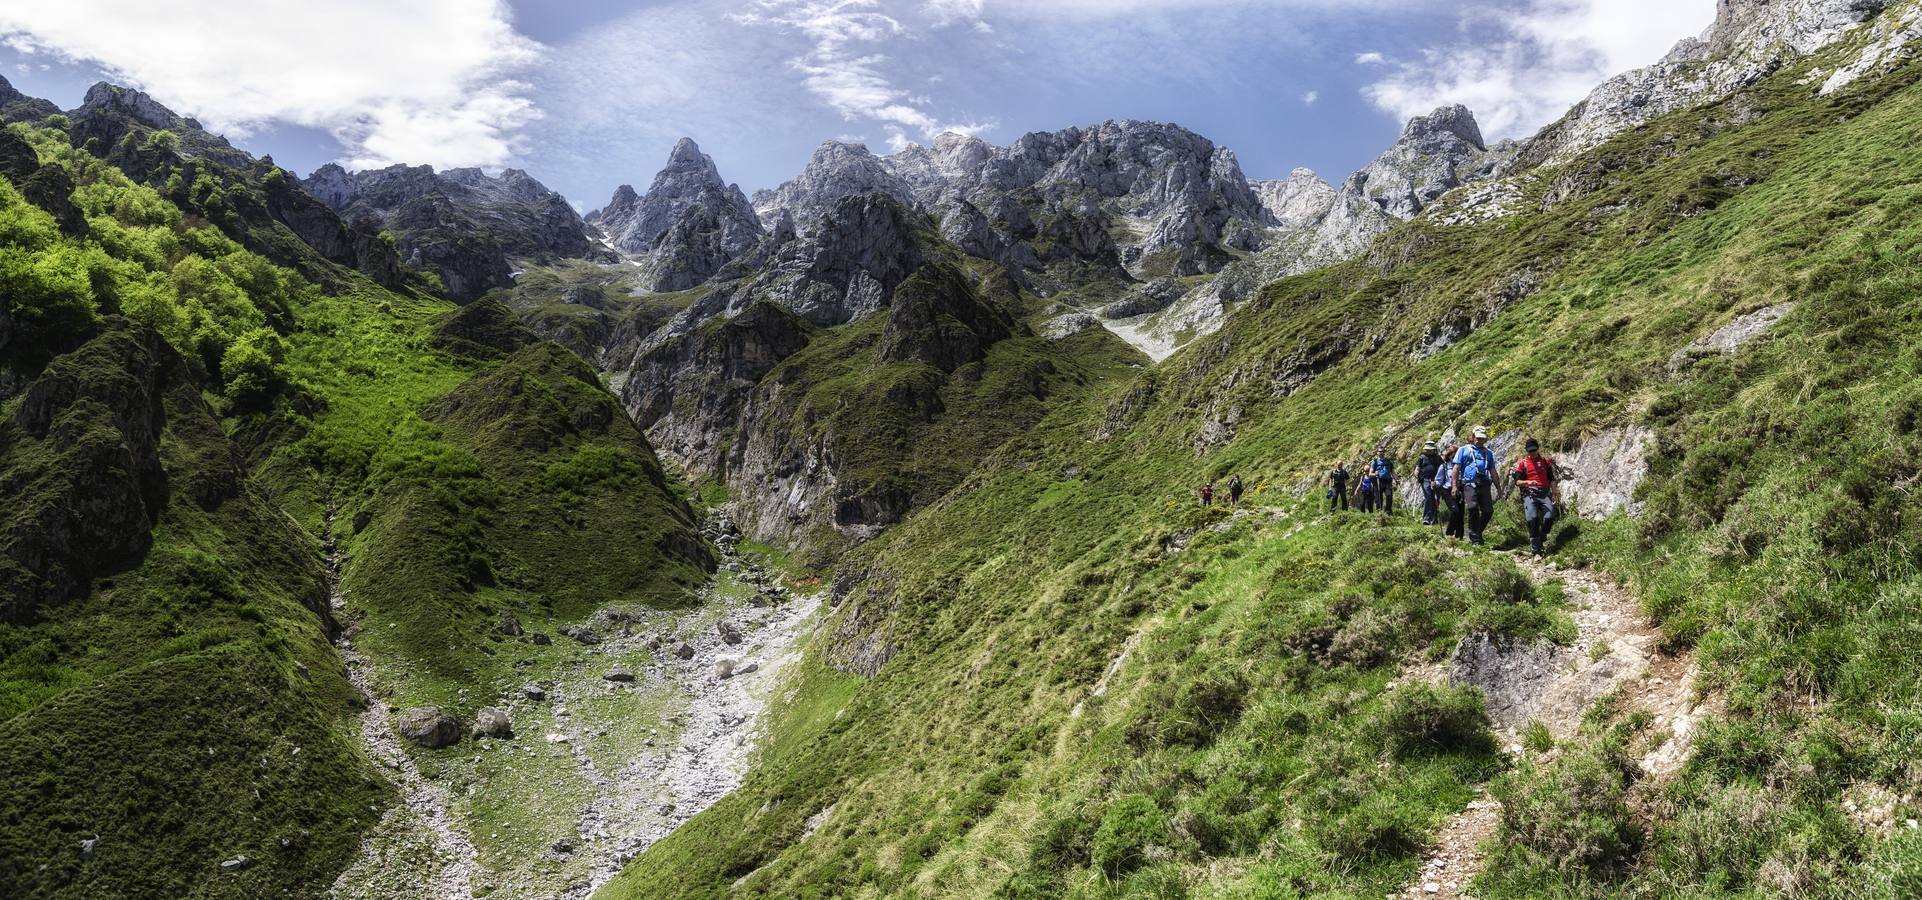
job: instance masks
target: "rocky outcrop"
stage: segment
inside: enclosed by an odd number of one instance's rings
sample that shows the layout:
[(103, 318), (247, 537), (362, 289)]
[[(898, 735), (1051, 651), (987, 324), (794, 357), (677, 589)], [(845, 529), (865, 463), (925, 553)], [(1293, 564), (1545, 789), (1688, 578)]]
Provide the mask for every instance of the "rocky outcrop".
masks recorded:
[[(1784, 62), (1819, 51), (1883, 10), (1888, 0), (1718, 0), (1716, 20), (1702, 36), (1683, 40), (1655, 64), (1618, 75), (1604, 82), (1560, 119), (1526, 142), (1519, 154), (1522, 166), (1564, 162), (1620, 133), (1677, 110), (1719, 100), (1759, 80)], [(1878, 65), (1885, 55), (1872, 44), (1863, 52), (1874, 59), (1859, 71)]]
[(4, 77), (0, 77), (0, 122), (10, 123), (17, 122), (38, 123), (44, 121), (47, 117), (62, 113), (57, 105), (47, 100), (28, 96), (19, 91)]
[(799, 236), (811, 236), (822, 227), (821, 220), (847, 198), (878, 193), (888, 196), (902, 206), (913, 206), (916, 200), (911, 186), (863, 145), (829, 140), (818, 147), (800, 176), (773, 189), (756, 191), (751, 204), (763, 221), (770, 224), (781, 215), (790, 217)]
[(0, 131), (0, 175), (11, 181), (25, 199), (52, 215), (62, 232), (70, 236), (77, 236), (85, 232), (87, 224), (82, 212), (72, 201), (74, 185), (64, 166), (53, 163), (41, 164), (36, 151), (25, 139), (11, 131)]
[(1565, 501), (1574, 505), (1584, 518), (1602, 520), (1621, 509), (1631, 516), (1639, 515), (1642, 505), (1634, 499), (1634, 493), (1648, 472), (1648, 457), (1654, 448), (1655, 438), (1652, 431), (1642, 426), (1626, 426), (1603, 429), (1585, 441), (1580, 448), (1557, 461), (1562, 469), (1562, 493)]
[[(175, 493), (210, 508), (237, 493), (241, 474), (230, 443), (201, 398), (201, 389), (189, 366), (153, 329), (110, 318), (97, 336), (72, 352), (57, 358), (27, 388), (0, 429), (0, 494), (8, 498), (8, 515), (0, 527), (0, 621), (29, 622), (40, 609), (83, 591), (91, 579), (136, 565), (151, 546), (151, 531)], [(163, 465), (163, 434), (174, 444), (175, 472)]]
[(589, 221), (611, 247), (635, 260), (642, 268), (645, 288), (657, 291), (681, 290), (698, 285), (756, 246), (766, 235), (759, 218), (739, 188), (723, 181), (713, 161), (691, 139), (683, 138), (674, 146), (667, 164), (656, 176), (645, 195), (636, 194), (631, 186), (621, 185), (607, 206), (589, 216)]
[(1364, 198), (1398, 221), (1412, 218), (1446, 192), (1462, 184), (1487, 177), (1499, 171), (1513, 156), (1517, 147), (1512, 142), (1487, 147), (1474, 115), (1460, 104), (1439, 108), (1427, 115), (1411, 119), (1394, 145), (1342, 184), (1341, 195)]
[(512, 260), (527, 259), (540, 262), (589, 256), (591, 248), (583, 223), (564, 199), (519, 169), (507, 169), (498, 178), (471, 167), (437, 173), (432, 167), (399, 165), (350, 173), (334, 163), (320, 168), (301, 183), (306, 190), (349, 221), (369, 222), (393, 235), (400, 256), (409, 266), (437, 273), (450, 298), (470, 302), (491, 289), (512, 284)]
[(628, 370), (621, 392), (622, 402), (659, 452), (692, 470), (711, 473), (723, 471), (728, 442), (726, 436), (735, 427), (748, 392), (779, 363), (806, 345), (813, 335), (809, 325), (775, 303), (759, 303), (741, 312), (680, 334), (667, 334), (641, 350)]

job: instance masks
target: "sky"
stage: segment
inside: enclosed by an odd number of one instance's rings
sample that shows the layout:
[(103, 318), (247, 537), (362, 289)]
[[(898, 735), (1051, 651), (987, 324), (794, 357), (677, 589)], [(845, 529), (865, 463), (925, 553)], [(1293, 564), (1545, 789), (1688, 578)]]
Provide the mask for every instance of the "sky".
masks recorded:
[(879, 154), (953, 130), (1005, 145), (1025, 133), (1126, 118), (1176, 122), (1234, 150), (1249, 178), (1278, 178), (1301, 166), (1337, 182), (1392, 143), (1407, 118), (1456, 101), (1474, 110), (1488, 139), (1525, 136), (1555, 119), (1607, 76), (1651, 62), (1713, 21), (1714, 0), (665, 0), (332, 0), (322, 14), (307, 0), (0, 0), (0, 73), (22, 91), (70, 108), (100, 79), (134, 87), (302, 176), (331, 161), (356, 169), (400, 163), (524, 169), (584, 209), (599, 207), (624, 182), (644, 191), (678, 137), (694, 137), (725, 176), (751, 192), (792, 178), (824, 139), (857, 140)]

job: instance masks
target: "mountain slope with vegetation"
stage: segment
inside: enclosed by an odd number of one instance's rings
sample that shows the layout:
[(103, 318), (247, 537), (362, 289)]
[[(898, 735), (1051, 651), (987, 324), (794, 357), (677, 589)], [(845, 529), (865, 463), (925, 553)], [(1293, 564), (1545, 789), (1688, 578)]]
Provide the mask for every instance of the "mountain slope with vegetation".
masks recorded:
[[(616, 399), (577, 357), (536, 337), (495, 303), (458, 309), (413, 278), (369, 278), (313, 244), (345, 229), (280, 171), (193, 129), (143, 95), (100, 87), (84, 109), (0, 130), (0, 484), (8, 498), (0, 528), (0, 848), (0, 894), (27, 897), (320, 895), (351, 862), (395, 792), (367, 758), (356, 719), (362, 705), (331, 642), (351, 627), (392, 703), (433, 704), (463, 723), (488, 699), (519, 686), (533, 634), (572, 625), (609, 603), (684, 607), (715, 562), (690, 509)], [(319, 210), (302, 231), (276, 216), (287, 210)], [(351, 563), (336, 573), (322, 550), (340, 546)]]
[[(1662, 117), (1536, 176), (1513, 214), (1465, 226), (1418, 219), (1393, 231), (1357, 260), (1272, 284), (1216, 333), (1104, 398), (1063, 408), (1001, 449), (957, 489), (843, 562), (851, 572), (794, 703), (745, 787), (640, 858), (605, 896), (1180, 896), (1380, 896), (1409, 883), (1430, 835), (1484, 786), (1507, 810), (1476, 896), (1742, 894), (1901, 896), (1914, 891), (1922, 838), (1856, 812), (1883, 797), (1885, 823), (1915, 815), (1913, 644), (1917, 459), (1916, 183), (1922, 91), (1915, 62), (1819, 97), (1812, 85), (1859, 50), (1858, 35), (1711, 104)], [(1674, 650), (1694, 648), (1702, 693), (1727, 705), (1698, 726), (1693, 754), (1672, 778), (1645, 776), (1632, 761), (1664, 737), (1603, 702), (1569, 741), (1498, 755), (1477, 696), (1394, 680), (1405, 664), (1447, 659), (1462, 634), (1565, 641), (1563, 600), (1495, 555), (1459, 555), (1413, 525), (1382, 526), (1359, 514), (1320, 516), (1316, 473), (1383, 440), (1403, 459), (1426, 437), (1479, 422), (1538, 435), (1567, 456), (1604, 429), (1636, 425), (1654, 433), (1638, 516), (1567, 524), (1556, 545), (1562, 561), (1608, 571), (1633, 589)], [(1194, 508), (1191, 488), (1234, 471), (1258, 486), (1244, 514)], [(1751, 343), (1718, 347), (1701, 340), (1744, 314), (1767, 309), (1780, 317)], [(1519, 517), (1505, 504), (1492, 542), (1517, 547)], [(844, 672), (879, 646), (887, 662), (865, 678)]]

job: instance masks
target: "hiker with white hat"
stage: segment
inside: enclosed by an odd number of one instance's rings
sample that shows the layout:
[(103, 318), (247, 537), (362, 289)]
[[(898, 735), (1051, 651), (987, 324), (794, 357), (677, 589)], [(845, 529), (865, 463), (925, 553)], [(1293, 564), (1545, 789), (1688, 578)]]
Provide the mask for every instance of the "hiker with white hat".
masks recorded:
[(1487, 448), (1488, 428), (1478, 425), (1472, 431), (1472, 444), (1461, 448), (1453, 459), (1453, 482), (1456, 495), (1465, 508), (1465, 522), (1468, 540), (1476, 547), (1484, 544), (1484, 531), (1493, 514), (1493, 475), (1497, 467), (1493, 452)]

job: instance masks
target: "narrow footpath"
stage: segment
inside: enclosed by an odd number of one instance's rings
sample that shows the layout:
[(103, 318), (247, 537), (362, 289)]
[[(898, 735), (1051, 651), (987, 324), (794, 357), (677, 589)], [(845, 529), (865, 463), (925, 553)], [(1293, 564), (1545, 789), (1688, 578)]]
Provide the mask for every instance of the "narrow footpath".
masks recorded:
[[(1524, 647), (1484, 646), (1464, 649), (1448, 666), (1425, 666), (1410, 676), (1432, 681), (1482, 683), (1496, 730), (1511, 752), (1519, 752), (1519, 734), (1532, 722), (1541, 722), (1558, 742), (1575, 735), (1589, 706), (1606, 695), (1618, 696), (1625, 712), (1647, 711), (1664, 739), (1640, 761), (1647, 778), (1669, 777), (1687, 756), (1696, 723), (1709, 711), (1710, 703), (1697, 704), (1693, 655), (1660, 653), (1661, 633), (1645, 619), (1630, 591), (1604, 576), (1516, 555), (1515, 562), (1538, 586), (1559, 580), (1565, 587), (1579, 635), (1569, 647)], [(1482, 867), (1484, 850), (1497, 831), (1502, 806), (1484, 794), (1441, 828), (1415, 878), (1401, 894), (1409, 898), (1466, 897), (1465, 889)]]

